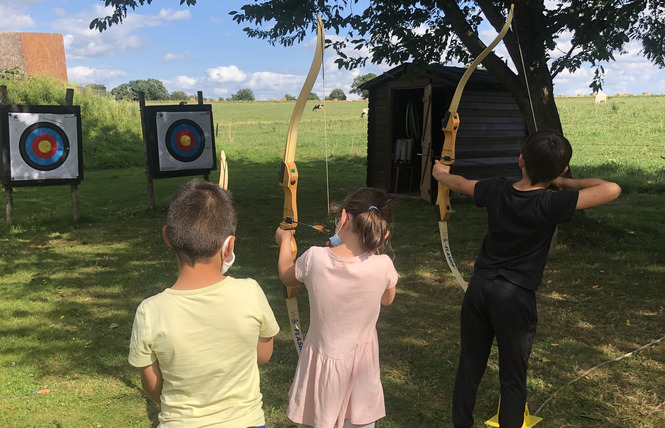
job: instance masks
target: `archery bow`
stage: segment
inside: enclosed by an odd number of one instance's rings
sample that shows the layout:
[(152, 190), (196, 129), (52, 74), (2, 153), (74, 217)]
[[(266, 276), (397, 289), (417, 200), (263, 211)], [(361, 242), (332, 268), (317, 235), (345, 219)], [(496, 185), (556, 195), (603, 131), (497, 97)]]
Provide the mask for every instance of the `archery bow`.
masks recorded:
[[(296, 197), (298, 178), (298, 174), (295, 162), (295, 155), (298, 131), (301, 118), (309, 96), (322, 64), (324, 44), (325, 43), (323, 23), (320, 15), (317, 15), (317, 40), (315, 54), (308, 74), (293, 111), (289, 125), (283, 160), (279, 175), (280, 186), (284, 189), (284, 199), (283, 220), (280, 224), (281, 229), (296, 229), (298, 222)], [(288, 315), (296, 349), (299, 356), (303, 345), (297, 299), (301, 286), (290, 287), (285, 285), (285, 295)], [(293, 260), (297, 258), (297, 248), (295, 237), (291, 239), (291, 249)]]
[[(507, 19), (499, 34), (481, 53), (466, 70), (459, 82), (454, 93), (450, 106), (443, 120), (444, 143), (442, 150), (440, 164), (452, 166), (455, 160), (455, 141), (460, 122), (459, 115), (457, 111), (463, 90), (470, 76), (481, 62), (503, 38), (508, 31), (513, 17), (513, 5), (511, 5)], [(445, 258), (452, 272), (461, 288), (466, 291), (467, 285), (456, 265), (451, 252), (447, 225), (452, 213), (450, 198), (450, 188), (439, 181), (436, 203), (439, 208), (439, 228), (442, 246)]]
[(222, 189), (227, 190), (228, 188), (228, 166), (226, 156), (224, 150), (221, 150), (220, 155), (220, 170), (219, 185)]

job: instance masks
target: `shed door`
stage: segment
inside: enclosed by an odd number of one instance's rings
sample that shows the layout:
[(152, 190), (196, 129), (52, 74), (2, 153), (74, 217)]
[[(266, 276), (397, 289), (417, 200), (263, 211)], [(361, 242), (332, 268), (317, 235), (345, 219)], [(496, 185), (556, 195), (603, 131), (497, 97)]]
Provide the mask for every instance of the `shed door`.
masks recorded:
[(432, 92), (432, 87), (430, 83), (424, 88), (423, 105), (423, 133), (421, 143), (421, 153), (424, 154), (421, 158), (421, 167), (420, 188), (421, 198), (427, 201), (431, 201), (431, 180), (429, 176), (431, 169), (431, 157), (426, 155), (431, 153), (432, 136), (431, 127), (432, 114), (431, 110)]

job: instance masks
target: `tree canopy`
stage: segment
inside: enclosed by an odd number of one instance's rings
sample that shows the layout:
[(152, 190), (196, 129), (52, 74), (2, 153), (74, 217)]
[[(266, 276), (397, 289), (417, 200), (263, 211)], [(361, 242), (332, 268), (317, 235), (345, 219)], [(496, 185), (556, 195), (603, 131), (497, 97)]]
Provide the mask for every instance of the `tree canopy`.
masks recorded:
[(331, 92), (328, 98), (326, 99), (333, 100), (337, 99), (335, 100), (345, 101), (347, 97), (343, 90), (339, 88), (334, 88)]
[(169, 100), (176, 101), (186, 101), (190, 99), (190, 96), (185, 93), (187, 92), (181, 91), (173, 91), (169, 96)]
[[(335, 33), (339, 37), (327, 40), (327, 46), (337, 52), (337, 66), (348, 68), (364, 66), (369, 62), (393, 65), (411, 62), (421, 65), (454, 61), (469, 63), (487, 46), (479, 36), (480, 25), (486, 21), (498, 32), (505, 20), (511, 2), (498, 0), (452, 1), (415, 0), (328, 0), (295, 2), (288, 0), (248, 0), (240, 10), (229, 12), (249, 37), (266, 39), (269, 43), (289, 46), (302, 41), (313, 33), (316, 25), (316, 14), (321, 13), (328, 35)], [(501, 58), (492, 52), (482, 63), (515, 98), (531, 130), (544, 127), (562, 130), (553, 96), (553, 79), (563, 71), (574, 72), (587, 63), (595, 68), (595, 76), (589, 85), (594, 91), (603, 87), (603, 62), (613, 61), (616, 54), (625, 52), (630, 41), (640, 43), (644, 56), (659, 67), (665, 67), (665, 0), (560, 0), (553, 2), (514, 0), (514, 17), (511, 29), (503, 40), (510, 58)], [(121, 22), (129, 10), (152, 0), (105, 0), (106, 4), (115, 7), (112, 15), (93, 20), (89, 25), (102, 31), (109, 25)], [(197, 0), (180, 0), (181, 4), (194, 5)]]
[(369, 91), (360, 89), (359, 86), (377, 77), (374, 73), (368, 73), (356, 77), (351, 85), (350, 93), (353, 93), (359, 95), (363, 98), (368, 98), (369, 94)]
[(233, 101), (253, 101), (255, 100), (255, 96), (252, 90), (248, 88), (238, 90), (235, 94), (232, 94), (230, 100)]
[(153, 78), (142, 80), (133, 80), (127, 83), (124, 83), (112, 89), (110, 93), (114, 96), (116, 100), (130, 100), (135, 101), (139, 99), (139, 93), (143, 92), (146, 100), (164, 100), (169, 99), (169, 93), (162, 82)]

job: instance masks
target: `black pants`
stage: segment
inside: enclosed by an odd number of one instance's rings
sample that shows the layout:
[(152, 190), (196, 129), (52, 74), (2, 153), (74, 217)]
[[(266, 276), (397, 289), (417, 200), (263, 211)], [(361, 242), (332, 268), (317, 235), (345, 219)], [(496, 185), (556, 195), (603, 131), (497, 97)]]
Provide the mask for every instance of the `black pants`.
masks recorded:
[(499, 369), (501, 401), (499, 415), (500, 428), (518, 428), (522, 427), (526, 398), (526, 382), (528, 359), (530, 354), (538, 320), (535, 292), (514, 285), (502, 279), (489, 280), (484, 278), (472, 277), (464, 298), (461, 313), (461, 349), (453, 396), (453, 423), (456, 428), (467, 428), (472, 426), (474, 421), (472, 415), (475, 404), (477, 390), (487, 365), (487, 361), (495, 335), (499, 354)]

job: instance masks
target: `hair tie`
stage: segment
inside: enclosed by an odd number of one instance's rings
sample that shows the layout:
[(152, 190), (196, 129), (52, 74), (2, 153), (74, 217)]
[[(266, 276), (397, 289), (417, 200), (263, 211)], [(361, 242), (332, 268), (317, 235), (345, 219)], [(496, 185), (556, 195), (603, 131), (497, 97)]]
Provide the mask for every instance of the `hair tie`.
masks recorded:
[(376, 206), (372, 205), (370, 207), (369, 205), (368, 211), (374, 209), (378, 211), (378, 208)]

